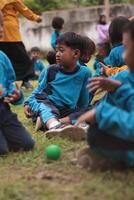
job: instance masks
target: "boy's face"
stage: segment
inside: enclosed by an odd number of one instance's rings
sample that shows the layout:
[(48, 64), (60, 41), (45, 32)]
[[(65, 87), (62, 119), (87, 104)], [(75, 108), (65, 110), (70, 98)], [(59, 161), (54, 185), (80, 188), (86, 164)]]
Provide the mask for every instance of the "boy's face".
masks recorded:
[(80, 54), (80, 50), (75, 50), (71, 48), (66, 46), (66, 45), (61, 44), (57, 44), (56, 47), (56, 60), (57, 64), (61, 64), (60, 65), (66, 68), (70, 68), (72, 66), (77, 64), (75, 63), (79, 60)]
[(32, 59), (36, 60), (40, 58), (40, 52), (38, 51), (32, 51), (31, 54), (31, 59)]
[(1, 10), (0, 13), (0, 40), (3, 36), (3, 16)]
[(123, 43), (125, 47), (124, 56), (125, 61), (126, 63), (129, 67), (132, 72), (134, 72), (134, 41), (131, 37), (130, 33), (128, 32), (127, 32), (123, 34)]

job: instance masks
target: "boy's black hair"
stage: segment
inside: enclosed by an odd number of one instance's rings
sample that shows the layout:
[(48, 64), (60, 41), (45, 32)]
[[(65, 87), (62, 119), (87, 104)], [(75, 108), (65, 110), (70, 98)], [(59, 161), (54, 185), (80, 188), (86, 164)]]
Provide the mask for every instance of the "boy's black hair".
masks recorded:
[(128, 22), (129, 24), (129, 22), (128, 18), (121, 16), (120, 17), (116, 17), (115, 20), (114, 18), (110, 25), (109, 30), (109, 35), (111, 42), (113, 45), (117, 44), (122, 43), (123, 32), (124, 28), (125, 27)]
[(54, 51), (49, 51), (47, 54), (46, 58), (48, 62), (50, 65), (55, 64), (56, 64), (56, 52)]
[(82, 44), (83, 48), (82, 46), (83, 50), (82, 48), (82, 54), (89, 53), (91, 55), (93, 55), (95, 53), (96, 49), (95, 43), (87, 36), (82, 36)]
[(106, 51), (106, 56), (108, 56), (109, 55), (111, 50), (111, 46), (109, 42), (104, 42), (106, 43), (101, 43), (97, 44), (97, 45)]
[(52, 21), (52, 27), (55, 29), (60, 29), (58, 30), (62, 29), (64, 23), (64, 19), (60, 17), (56, 16), (58, 17), (54, 17)]
[(134, 21), (130, 21), (125, 27), (123, 31), (123, 32), (127, 33), (126, 32), (130, 33), (132, 40), (134, 40)]
[(67, 32), (63, 34), (57, 39), (56, 45), (57, 44), (61, 44), (66, 45), (66, 46), (71, 48), (74, 49), (79, 49), (81, 53), (83, 49), (83, 45), (82, 38), (80, 35), (73, 32)]
[(41, 52), (41, 50), (37, 47), (32, 47), (30, 51), (31, 52)]

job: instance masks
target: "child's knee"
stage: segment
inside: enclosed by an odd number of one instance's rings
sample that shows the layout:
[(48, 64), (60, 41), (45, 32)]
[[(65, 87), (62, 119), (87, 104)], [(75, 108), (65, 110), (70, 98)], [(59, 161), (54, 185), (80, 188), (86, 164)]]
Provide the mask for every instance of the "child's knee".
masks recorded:
[(24, 143), (22, 148), (23, 148), (24, 151), (29, 151), (33, 149), (35, 144), (35, 142), (33, 138), (28, 139), (25, 143)]
[(8, 154), (9, 151), (7, 147), (5, 146), (0, 146), (0, 156), (4, 156), (4, 155)]

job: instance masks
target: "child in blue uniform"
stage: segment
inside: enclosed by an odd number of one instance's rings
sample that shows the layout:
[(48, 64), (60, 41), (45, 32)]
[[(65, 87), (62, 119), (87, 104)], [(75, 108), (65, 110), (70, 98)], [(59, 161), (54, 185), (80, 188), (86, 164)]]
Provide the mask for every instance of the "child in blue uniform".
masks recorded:
[(39, 48), (37, 47), (33, 47), (30, 52), (30, 55), (32, 62), (34, 70), (34, 77), (33, 78), (37, 80), (39, 77), (41, 73), (45, 67), (45, 66), (41, 59), (40, 60), (40, 55), (41, 53)]
[[(89, 157), (91, 158), (89, 152), (92, 153), (92, 158), (96, 155), (100, 155), (100, 160), (102, 156), (103, 157), (107, 158), (105, 164), (110, 159), (114, 161), (120, 161), (124, 163), (128, 166), (134, 166), (134, 58), (133, 54), (134, 50), (134, 22), (129, 22), (124, 31), (123, 36), (123, 42), (125, 50), (124, 53), (124, 58), (126, 63), (130, 69), (125, 71), (121, 72), (114, 77), (115, 80), (112, 80), (100, 77), (98, 78), (93, 78), (91, 82), (88, 87), (93, 91), (99, 88), (103, 89), (108, 91), (108, 93), (105, 97), (95, 108), (79, 118), (78, 121), (78, 125), (82, 120), (87, 121), (91, 124), (91, 128), (89, 130), (87, 139), (91, 149), (87, 152)], [(95, 163), (97, 164), (98, 159)]]
[[(104, 61), (103, 63), (111, 68), (117, 67), (121, 67), (125, 65), (125, 62), (123, 56), (124, 51), (124, 47), (122, 43), (123, 32), (125, 25), (129, 22), (128, 18), (124, 17), (120, 16), (122, 17), (116, 17), (111, 23), (109, 29), (109, 36), (111, 44), (112, 44), (112, 48), (110, 53)], [(96, 74), (94, 75), (98, 76), (102, 76), (103, 74), (103, 72), (101, 64), (98, 63), (98, 69)]]
[(80, 59), (79, 60), (79, 64), (82, 66), (87, 66), (87, 65), (91, 58), (94, 54), (96, 49), (95, 47), (95, 43), (88, 37), (86, 36), (82, 36), (82, 40), (83, 48)]
[[(44, 78), (37, 88), (33, 92), (25, 103), (25, 113), (28, 114), (28, 110), (30, 106), (30, 111), (40, 117), (41, 121), (41, 125), (49, 130), (48, 134), (49, 136), (54, 133), (59, 132), (61, 133), (65, 131), (64, 127), (62, 130), (62, 124), (60, 121), (60, 119), (66, 116), (70, 116), (70, 124), (73, 119), (74, 113), (80, 111), (80, 112), (84, 111), (88, 108), (89, 102), (89, 93), (86, 88), (87, 82), (90, 77), (91, 77), (91, 73), (89, 69), (85, 67), (78, 64), (77, 63), (80, 57), (82, 49), (82, 40), (81, 36), (76, 34), (72, 32), (67, 32), (59, 37), (57, 41), (56, 50), (56, 60), (59, 64), (55, 66), (50, 66), (47, 70), (46, 76)], [(72, 126), (71, 131), (76, 135), (77, 133)]]
[(110, 43), (106, 42), (107, 43), (97, 44), (96, 51), (97, 51), (95, 60), (94, 64), (95, 76), (99, 76), (103, 75), (102, 71), (102, 67), (100, 63), (100, 62), (103, 63), (107, 62), (108, 57), (111, 50), (111, 46)]
[[(56, 52), (54, 51), (49, 51), (47, 54), (46, 59), (49, 65), (47, 66), (51, 65), (56, 64)], [(44, 68), (39, 77), (38, 81), (41, 82), (44, 77), (46, 72), (46, 68)]]
[[(31, 137), (30, 135), (24, 127), (19, 121), (16, 114), (12, 112), (10, 108), (9, 103), (11, 103), (15, 105), (22, 103), (23, 99), (23, 94), (15, 84), (15, 80), (16, 76), (10, 61), (6, 55), (1, 51), (0, 52), (0, 155), (2, 155), (6, 154), (10, 151), (16, 151), (23, 150), (27, 151), (32, 149), (34, 145), (34, 141)], [(2, 16), (0, 13), (0, 37), (1, 37), (3, 33), (2, 24), (3, 26), (2, 20)]]
[(56, 47), (56, 42), (58, 38), (62, 33), (61, 31), (62, 31), (64, 23), (64, 19), (63, 18), (56, 16), (58, 17), (54, 17), (52, 21), (52, 26), (54, 30), (52, 33), (51, 38), (51, 46), (55, 51)]

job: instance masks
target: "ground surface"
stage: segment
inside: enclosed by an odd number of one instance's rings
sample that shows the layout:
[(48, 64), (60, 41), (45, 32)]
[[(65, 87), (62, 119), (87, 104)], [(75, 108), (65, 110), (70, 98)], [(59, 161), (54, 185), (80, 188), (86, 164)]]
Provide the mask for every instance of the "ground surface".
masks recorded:
[[(18, 113), (19, 118), (24, 124), (32, 134), (36, 141), (36, 145), (35, 149), (31, 152), (25, 153), (11, 153), (7, 156), (3, 158), (0, 158), (0, 200), (65, 200), (130, 200), (134, 200), (134, 181), (133, 177), (134, 173), (132, 170), (122, 171), (124, 172), (111, 171), (99, 172), (101, 171), (91, 172), (79, 168), (75, 166), (70, 163), (70, 159), (74, 156), (76, 151), (82, 147), (84, 143), (71, 142), (67, 140), (63, 140), (59, 138), (51, 140), (45, 139), (43, 132), (36, 133), (32, 124), (31, 121), (26, 119), (23, 113), (23, 107), (21, 106), (11, 108)], [(62, 149), (62, 156), (60, 160), (52, 162), (48, 162), (44, 154), (44, 149), (50, 144), (58, 144)], [(28, 97), (28, 92), (24, 94)]]

